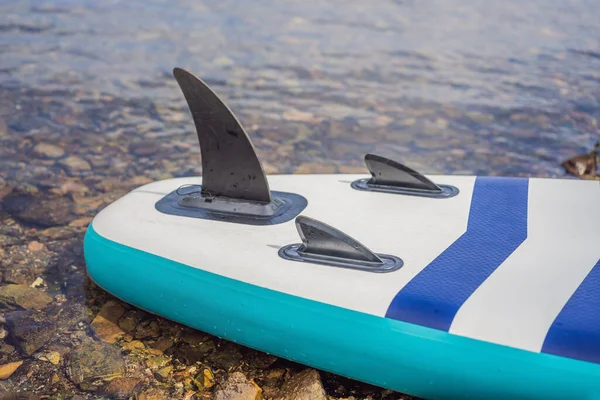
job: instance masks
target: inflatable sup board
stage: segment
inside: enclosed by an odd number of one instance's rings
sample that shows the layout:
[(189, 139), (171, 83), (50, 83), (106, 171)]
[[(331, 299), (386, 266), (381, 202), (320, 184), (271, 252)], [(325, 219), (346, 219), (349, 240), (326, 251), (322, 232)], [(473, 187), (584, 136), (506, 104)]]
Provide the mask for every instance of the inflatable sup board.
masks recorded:
[(190, 108), (200, 141), (203, 177), (169, 179), (140, 186), (101, 211), (88, 228), (84, 244), (88, 273), (99, 286), (124, 301), (171, 320), (274, 355), (365, 382), (428, 399), (600, 399), (600, 181), (473, 176), (424, 176), (394, 161), (373, 154), (364, 158), (371, 175), (265, 175), (249, 138), (235, 116), (208, 86), (184, 70), (173, 70)]

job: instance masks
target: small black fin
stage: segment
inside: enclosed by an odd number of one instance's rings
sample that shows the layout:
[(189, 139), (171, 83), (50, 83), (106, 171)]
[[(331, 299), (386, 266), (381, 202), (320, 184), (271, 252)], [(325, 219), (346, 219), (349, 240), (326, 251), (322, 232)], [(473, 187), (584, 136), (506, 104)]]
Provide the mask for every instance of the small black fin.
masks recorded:
[(364, 158), (366, 165), (372, 176), (369, 184), (389, 186), (404, 188), (424, 190), (435, 192), (442, 192), (441, 188), (421, 174), (393, 160), (380, 156), (372, 154), (367, 154)]
[(382, 259), (366, 247), (351, 237), (337, 229), (317, 220), (303, 216), (296, 217), (296, 227), (301, 238), (302, 242), (302, 247), (298, 249), (298, 253), (310, 255), (333, 257), (356, 261), (363, 261), (373, 263), (383, 264)]

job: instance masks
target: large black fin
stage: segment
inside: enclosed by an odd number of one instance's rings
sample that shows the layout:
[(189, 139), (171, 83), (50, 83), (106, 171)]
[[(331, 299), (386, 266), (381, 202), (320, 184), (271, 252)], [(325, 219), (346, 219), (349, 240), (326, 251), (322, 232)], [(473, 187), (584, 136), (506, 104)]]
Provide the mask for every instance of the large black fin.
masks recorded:
[(184, 95), (194, 120), (200, 146), (202, 163), (202, 195), (209, 197), (222, 197), (266, 203), (271, 202), (271, 196), (267, 179), (254, 147), (247, 133), (232, 112), (216, 94), (202, 81), (190, 73), (180, 68), (175, 68), (172, 72)]

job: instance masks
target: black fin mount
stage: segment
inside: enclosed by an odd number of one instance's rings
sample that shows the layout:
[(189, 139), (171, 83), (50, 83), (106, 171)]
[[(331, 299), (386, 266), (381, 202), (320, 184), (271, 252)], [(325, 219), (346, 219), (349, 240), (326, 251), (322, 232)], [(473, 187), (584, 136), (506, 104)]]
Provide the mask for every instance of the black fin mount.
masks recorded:
[(288, 260), (313, 263), (379, 273), (395, 271), (402, 267), (403, 261), (396, 256), (383, 254), (376, 254), (350, 236), (335, 228), (317, 220), (304, 216), (297, 216), (295, 223), (302, 243), (292, 244), (283, 247), (278, 251), (281, 257)]
[(155, 205), (158, 210), (167, 214), (257, 225), (267, 225), (285, 222), (294, 218), (308, 205), (305, 198), (296, 194), (270, 191), (268, 181), (249, 136), (233, 113), (209, 86), (190, 73), (180, 68), (174, 68), (173, 74), (183, 93), (194, 121), (200, 147), (202, 166), (202, 184), (179, 189), (167, 195)]
[(434, 183), (423, 175), (393, 160), (373, 154), (367, 154), (364, 159), (365, 163), (371, 174), (371, 178), (359, 179), (350, 184), (355, 189), (365, 191), (369, 191), (419, 196), (437, 198), (448, 198), (456, 196), (459, 192), (458, 188), (450, 185), (438, 184)]

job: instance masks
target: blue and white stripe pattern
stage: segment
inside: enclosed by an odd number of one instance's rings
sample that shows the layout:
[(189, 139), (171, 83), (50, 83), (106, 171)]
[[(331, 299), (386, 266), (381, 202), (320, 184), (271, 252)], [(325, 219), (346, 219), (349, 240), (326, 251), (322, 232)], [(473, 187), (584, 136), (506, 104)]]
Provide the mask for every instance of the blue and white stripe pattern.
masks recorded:
[[(387, 310), (386, 317), (502, 345), (600, 363), (600, 233), (600, 185), (587, 185), (585, 195), (581, 196), (581, 182), (573, 182), (518, 178), (478, 177), (475, 182), (466, 231), (397, 293)], [(575, 207), (590, 210), (576, 218), (564, 211)], [(571, 198), (564, 195), (571, 185), (576, 185), (578, 196)]]

